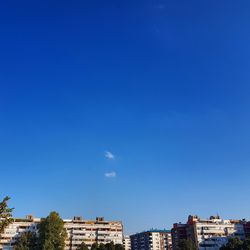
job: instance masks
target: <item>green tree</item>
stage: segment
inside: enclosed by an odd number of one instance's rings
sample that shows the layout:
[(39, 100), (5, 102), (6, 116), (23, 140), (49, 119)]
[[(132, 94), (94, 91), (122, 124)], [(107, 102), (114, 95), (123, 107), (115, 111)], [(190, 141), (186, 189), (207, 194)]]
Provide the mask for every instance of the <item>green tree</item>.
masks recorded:
[(243, 243), (239, 238), (235, 237), (236, 238), (231, 238), (229, 239), (227, 244), (226, 245), (221, 247), (220, 250), (243, 250), (243, 249), (245, 250), (245, 248), (243, 248)]
[(19, 238), (18, 238), (14, 247), (14, 250), (37, 250), (37, 237), (35, 233), (29, 232), (23, 232)]
[(101, 243), (99, 246), (97, 243), (92, 244), (91, 249), (92, 250), (124, 250), (124, 248), (122, 244), (115, 244), (112, 242), (110, 242), (105, 244)]
[(9, 208), (8, 206), (8, 202), (10, 199), (10, 197), (6, 196), (0, 204), (0, 235), (2, 234), (7, 226), (13, 222), (12, 214), (13, 208)]
[(244, 250), (250, 250), (250, 238), (246, 238), (248, 239), (244, 240), (243, 245), (242, 245)]
[(98, 247), (98, 250), (106, 250), (106, 246), (102, 243), (100, 243)]
[(89, 250), (87, 246), (83, 241), (81, 244), (77, 249), (78, 250)]
[(197, 250), (197, 248), (194, 242), (190, 239), (185, 239), (187, 240), (181, 240), (178, 246), (178, 250)]
[(93, 243), (91, 247), (91, 250), (98, 250), (99, 248), (98, 249), (98, 244), (97, 243)]
[(123, 245), (121, 244), (115, 244), (115, 250), (125, 250)]
[(115, 250), (115, 246), (113, 242), (110, 242), (106, 244), (105, 245), (106, 250)]
[(39, 226), (39, 250), (64, 250), (65, 244), (65, 240), (67, 236), (66, 231), (64, 228), (64, 223), (57, 212), (51, 212), (48, 217), (42, 220)]

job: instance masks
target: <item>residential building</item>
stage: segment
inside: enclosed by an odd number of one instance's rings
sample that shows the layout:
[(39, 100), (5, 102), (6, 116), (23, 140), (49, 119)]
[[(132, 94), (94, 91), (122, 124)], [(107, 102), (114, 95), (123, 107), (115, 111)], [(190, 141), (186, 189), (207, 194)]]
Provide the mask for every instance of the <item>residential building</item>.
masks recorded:
[(243, 224), (244, 228), (245, 236), (246, 238), (250, 238), (250, 221), (246, 222), (245, 220)]
[[(208, 219), (202, 219), (197, 216), (189, 216), (187, 224), (179, 224), (179, 226), (182, 229), (177, 230), (178, 224), (174, 224), (172, 231), (173, 242), (173, 246), (174, 250), (175, 250), (179, 243), (180, 239), (191, 239), (195, 244), (199, 250), (219, 250), (221, 246), (225, 245), (230, 237), (238, 237), (243, 240), (245, 237), (244, 229), (242, 221), (238, 220), (224, 220), (217, 216), (212, 216)], [(181, 237), (178, 235), (178, 231), (182, 236)], [(181, 233), (179, 231), (183, 230)]]
[[(76, 250), (79, 245), (83, 242), (90, 248), (93, 243), (101, 243), (105, 244), (110, 242), (114, 242), (114, 244), (123, 244), (123, 226), (121, 221), (107, 221), (102, 217), (97, 217), (96, 220), (85, 220), (80, 217), (75, 217), (71, 220), (64, 220), (64, 226), (67, 232), (67, 236), (65, 250)], [(6, 228), (0, 240), (0, 249), (7, 250), (12, 250), (17, 238), (24, 232), (30, 231), (33, 232), (37, 232), (37, 226), (41, 220), (40, 218), (36, 218), (29, 216), (24, 219), (14, 219), (14, 222)]]
[(171, 231), (172, 241), (172, 247), (173, 249), (177, 249), (178, 247), (179, 242), (182, 240), (186, 240), (187, 238), (187, 226), (189, 225), (180, 223), (176, 223), (172, 225), (174, 226), (173, 227)]
[(125, 250), (131, 250), (131, 243), (130, 236), (124, 236), (123, 239), (123, 245)]
[(0, 249), (8, 250), (12, 250), (17, 238), (23, 233), (28, 231), (37, 233), (37, 226), (40, 221), (40, 218), (34, 218), (33, 216), (29, 215), (25, 217), (27, 218), (21, 219), (14, 219), (14, 222), (7, 227), (1, 236), (0, 241)]
[(105, 221), (103, 217), (97, 217), (96, 220), (85, 220), (80, 217), (74, 217), (73, 220), (64, 220), (64, 225), (67, 231), (68, 237), (66, 244), (66, 249), (71, 250), (76, 250), (79, 245), (83, 242), (90, 248), (93, 243), (101, 243), (105, 244), (110, 242), (114, 242), (114, 244), (123, 244), (123, 226), (121, 221)]
[(131, 250), (167, 250), (172, 249), (172, 244), (171, 231), (169, 230), (151, 230), (139, 233), (130, 236), (131, 242)]

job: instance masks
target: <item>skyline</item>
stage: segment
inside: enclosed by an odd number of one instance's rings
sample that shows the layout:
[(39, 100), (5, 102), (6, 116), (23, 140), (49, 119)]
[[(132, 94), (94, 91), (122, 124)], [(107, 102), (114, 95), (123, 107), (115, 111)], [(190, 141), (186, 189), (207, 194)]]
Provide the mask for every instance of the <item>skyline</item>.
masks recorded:
[(0, 49), (0, 171), (9, 178), (1, 178), (1, 197), (10, 195), (15, 217), (31, 214), (38, 217), (46, 216), (52, 210), (58, 211), (63, 218), (71, 218), (77, 214), (89, 219), (100, 215), (110, 220), (116, 218), (124, 221), (125, 230), (129, 233), (155, 228), (170, 228), (175, 221), (185, 222), (188, 214), (198, 214), (205, 218), (215, 213), (224, 218), (249, 218), (248, 211), (250, 201), (247, 197), (250, 190), (248, 183), (250, 156), (250, 97), (250, 32), (250, 1), (216, 1), (144, 0), (120, 2), (116, 1), (44, 1), (40, 2), (23, 1), (0, 2), (1, 32)]

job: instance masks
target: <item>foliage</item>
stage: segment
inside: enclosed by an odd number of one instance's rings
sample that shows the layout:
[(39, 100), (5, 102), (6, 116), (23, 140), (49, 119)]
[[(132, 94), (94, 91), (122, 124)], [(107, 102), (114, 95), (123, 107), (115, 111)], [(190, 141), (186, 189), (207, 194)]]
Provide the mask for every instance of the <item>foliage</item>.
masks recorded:
[(250, 250), (250, 239), (247, 239), (243, 241), (242, 242), (239, 238), (235, 237), (236, 238), (230, 238), (228, 242), (225, 246), (221, 247), (220, 250)]
[(102, 243), (98, 245), (97, 243), (93, 243), (91, 247), (91, 250), (124, 250), (124, 246), (121, 244), (115, 244), (112, 242), (104, 244)]
[(81, 244), (77, 249), (78, 250), (88, 250), (88, 249), (87, 245), (83, 242)]
[(99, 243), (98, 250), (106, 250), (106, 248), (105, 244), (101, 243), (100, 245)]
[(14, 247), (14, 250), (36, 250), (37, 248), (37, 237), (35, 233), (29, 232), (23, 232), (19, 238), (18, 238)]
[(91, 247), (91, 250), (98, 250), (98, 244), (97, 243), (93, 243)]
[(66, 235), (66, 230), (64, 228), (64, 223), (57, 212), (51, 212), (48, 217), (42, 220), (39, 226), (39, 250), (63, 250), (65, 246), (65, 241), (67, 234)]
[(4, 232), (5, 228), (11, 223), (13, 222), (12, 214), (13, 208), (9, 208), (7, 203), (10, 199), (10, 197), (6, 196), (0, 204), (0, 234)]
[(121, 244), (115, 244), (115, 250), (124, 250), (124, 246)]
[(114, 243), (112, 242), (105, 244), (105, 249), (108, 250), (116, 250), (115, 247)]
[(190, 239), (185, 239), (187, 240), (181, 240), (178, 246), (178, 250), (197, 250), (197, 248), (194, 242)]
[(243, 245), (242, 245), (244, 250), (250, 250), (250, 238), (247, 238), (247, 239), (243, 241)]

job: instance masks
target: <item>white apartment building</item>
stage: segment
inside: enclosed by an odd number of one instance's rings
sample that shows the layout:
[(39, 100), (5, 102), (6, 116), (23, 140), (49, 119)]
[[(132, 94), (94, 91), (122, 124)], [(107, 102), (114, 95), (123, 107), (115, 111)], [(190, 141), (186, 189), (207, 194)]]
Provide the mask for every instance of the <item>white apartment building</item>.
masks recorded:
[(14, 222), (7, 227), (4, 232), (1, 236), (0, 241), (0, 249), (7, 250), (12, 250), (16, 240), (19, 236), (21, 234), (28, 231), (33, 232), (37, 232), (37, 226), (40, 221), (40, 218), (32, 218), (34, 217), (29, 215), (24, 219), (15, 219)]
[[(116, 244), (123, 244), (123, 226), (121, 221), (105, 221), (103, 217), (97, 217), (96, 220), (85, 220), (80, 217), (75, 217), (71, 220), (64, 220), (64, 226), (67, 232), (67, 236), (65, 250), (76, 250), (79, 245), (83, 242), (90, 248), (93, 243), (101, 243), (105, 244), (113, 241), (115, 245)], [(19, 237), (21, 233), (29, 231), (37, 232), (37, 226), (41, 219), (39, 218), (33, 218), (32, 216), (28, 216), (24, 219), (15, 219), (13, 223), (6, 228), (0, 240), (0, 250), (12, 250), (17, 238)]]
[(131, 242), (131, 250), (171, 250), (172, 248), (172, 242), (171, 231), (169, 230), (151, 230), (139, 233), (130, 236)]
[(68, 239), (66, 241), (66, 250), (75, 250), (83, 242), (90, 248), (93, 243), (101, 243), (105, 244), (110, 242), (114, 242), (114, 244), (123, 244), (123, 226), (121, 221), (105, 221), (103, 217), (97, 217), (96, 220), (85, 220), (80, 217), (74, 217), (74, 220), (64, 220), (66, 230), (68, 235)]
[(123, 241), (123, 245), (125, 250), (131, 250), (131, 243), (130, 236), (124, 236)]
[(199, 250), (218, 250), (227, 243), (230, 237), (238, 237), (243, 240), (245, 236), (243, 225), (239, 220), (224, 220), (217, 216), (211, 216), (210, 219), (202, 219), (196, 216), (189, 216), (188, 223), (187, 232), (187, 236), (193, 239), (197, 243)]

